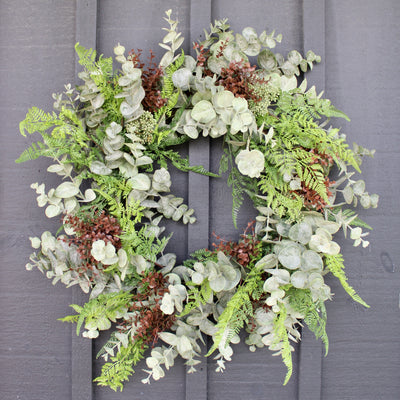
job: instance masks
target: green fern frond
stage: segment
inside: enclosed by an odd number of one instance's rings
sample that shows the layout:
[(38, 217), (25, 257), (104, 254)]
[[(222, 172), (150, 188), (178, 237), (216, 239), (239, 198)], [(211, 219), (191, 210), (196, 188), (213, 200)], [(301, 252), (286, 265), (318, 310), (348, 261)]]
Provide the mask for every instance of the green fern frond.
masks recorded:
[(31, 143), (30, 147), (24, 150), (15, 162), (18, 163), (34, 160), (42, 156), (48, 156), (53, 157), (53, 152), (46, 147), (44, 143), (41, 142)]
[(78, 41), (75, 46), (75, 50), (78, 56), (79, 60), (79, 64), (83, 66), (90, 75), (96, 85), (100, 85), (107, 81), (107, 77), (112, 76), (113, 66), (113, 62), (112, 57), (106, 58), (100, 56), (98, 61), (96, 63), (96, 50), (89, 48), (88, 50), (83, 46), (81, 46)]
[(360, 296), (356, 294), (355, 290), (349, 285), (347, 281), (347, 277), (345, 274), (344, 269), (345, 269), (343, 256), (340, 254), (335, 255), (325, 255), (326, 266), (333, 275), (338, 278), (341, 284), (344, 289), (351, 297), (355, 301), (359, 303), (368, 308), (370, 307)]
[(328, 355), (329, 346), (329, 342), (326, 330), (327, 315), (324, 303), (320, 302), (315, 303), (312, 298), (311, 290), (305, 289), (299, 289), (292, 287), (287, 292), (287, 294), (290, 304), (293, 308), (304, 316), (304, 321), (312, 332), (315, 334), (316, 339), (322, 338), (321, 339), (325, 346), (325, 355)]
[(122, 292), (101, 294), (97, 297), (91, 299), (81, 307), (74, 304), (70, 305), (78, 314), (59, 319), (64, 322), (70, 322), (73, 320), (77, 322), (76, 334), (79, 335), (80, 330), (84, 322), (92, 324), (96, 324), (96, 320), (103, 319), (115, 320), (116, 315), (128, 304), (132, 297), (131, 293), (120, 291)]
[(30, 134), (37, 132), (42, 133), (46, 132), (47, 130), (55, 125), (61, 125), (62, 123), (55, 112), (48, 113), (36, 107), (32, 107), (28, 112), (24, 120), (20, 122), (19, 126), (20, 132), (23, 136), (26, 136), (25, 131)]
[(194, 172), (203, 175), (213, 177), (218, 177), (220, 176), (207, 170), (202, 166), (192, 166), (190, 165), (188, 157), (184, 158), (176, 151), (172, 150), (161, 150), (157, 152), (158, 154), (158, 158), (163, 157), (161, 158), (169, 159), (176, 168), (184, 172)]
[(111, 357), (111, 361), (103, 365), (101, 375), (93, 380), (101, 386), (107, 386), (116, 391), (118, 390), (123, 391), (123, 382), (129, 380), (129, 377), (135, 372), (131, 366), (135, 365), (144, 358), (144, 354), (148, 347), (141, 339), (138, 339), (133, 342), (130, 340), (127, 347), (121, 347), (115, 357)]
[[(188, 299), (183, 311), (179, 316), (179, 318), (183, 317), (189, 314), (190, 312), (199, 307), (206, 304), (213, 292), (209, 284), (208, 279), (205, 279), (201, 284), (200, 288), (193, 286), (188, 292)], [(191, 282), (188, 282), (187, 285), (191, 285)]]
[(275, 340), (271, 346), (280, 345), (280, 352), (283, 362), (287, 368), (287, 373), (283, 385), (287, 384), (292, 374), (293, 370), (293, 364), (292, 360), (291, 347), (289, 341), (288, 333), (285, 325), (285, 321), (287, 316), (287, 311), (284, 305), (280, 302), (280, 309), (279, 313), (275, 316), (273, 332), (275, 333)]
[(224, 339), (226, 346), (228, 346), (234, 334), (238, 333), (254, 314), (254, 309), (252, 300), (258, 300), (260, 292), (259, 287), (262, 283), (261, 276), (264, 271), (256, 268), (253, 268), (249, 273), (244, 281), (228, 302), (224, 310), (218, 319), (217, 326), (218, 330), (213, 338), (214, 342), (213, 345), (206, 356), (211, 355), (219, 346)]

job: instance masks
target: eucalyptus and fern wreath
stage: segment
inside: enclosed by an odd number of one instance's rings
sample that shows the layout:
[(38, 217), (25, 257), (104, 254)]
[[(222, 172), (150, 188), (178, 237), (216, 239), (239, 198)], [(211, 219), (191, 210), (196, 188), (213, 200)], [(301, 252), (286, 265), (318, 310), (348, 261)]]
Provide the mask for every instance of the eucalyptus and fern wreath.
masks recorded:
[[(205, 334), (213, 339), (208, 355), (214, 354), (218, 371), (223, 371), (242, 330), (248, 333), (245, 340), (251, 351), (266, 346), (281, 357), (288, 370), (284, 384), (292, 374), (291, 342), (300, 341), (301, 325), (305, 323), (328, 348), (325, 301), (331, 299), (332, 293), (324, 278), (330, 271), (354, 300), (368, 307), (348, 283), (344, 270), (344, 261), (333, 235), (341, 229), (358, 245), (369, 246), (363, 230), (371, 228), (359, 218), (353, 209), (359, 202), (364, 208), (377, 207), (378, 195), (366, 193), (364, 180), (353, 180), (354, 171), (360, 172), (361, 156), (374, 154), (358, 145), (350, 149), (343, 134), (328, 125), (331, 117), (349, 118), (300, 77), (321, 59), (310, 50), (304, 57), (297, 51), (290, 51), (286, 58), (272, 50), (283, 36), (245, 28), (241, 34), (234, 34), (225, 20), (215, 21), (205, 33), (205, 41), (194, 44), (196, 59), (180, 50), (183, 40), (169, 9), (166, 13), (167, 33), (160, 45), (167, 51), (157, 65), (152, 54), (146, 66), (139, 51), (126, 53), (122, 45), (114, 47), (115, 61), (121, 64), (121, 70), (113, 71), (113, 58), (96, 57), (96, 51), (75, 45), (83, 71), (78, 76), (84, 83), (76, 88), (66, 85), (63, 94), (53, 94), (55, 111), (48, 113), (32, 107), (20, 125), (21, 134), (40, 132), (42, 140), (32, 144), (16, 161), (21, 162), (44, 156), (54, 161), (47, 170), (63, 179), (57, 187), (46, 189), (45, 184), (33, 183), (39, 207), (45, 207), (45, 216), (62, 220), (61, 229), (54, 235), (48, 231), (30, 239), (34, 250), (26, 269), (37, 268), (55, 283), (59, 281), (68, 286), (77, 285), (91, 296), (85, 305), (71, 305), (76, 313), (61, 320), (77, 324), (76, 331), (93, 340), (103, 330), (114, 329), (98, 356), (106, 359), (101, 375), (95, 379), (98, 384), (121, 390), (139, 361), (145, 357), (148, 376), (142, 382), (161, 379), (179, 354), (184, 359), (190, 373), (196, 370)], [(233, 199), (232, 215), (234, 223), (245, 196), (249, 196), (258, 215), (236, 242), (221, 239), (212, 249), (199, 249), (180, 265), (176, 265), (176, 255), (163, 251), (171, 237), (164, 234), (163, 218), (195, 224), (194, 210), (171, 192), (170, 167), (216, 177), (226, 172)], [(176, 146), (202, 136), (223, 139), (224, 150), (218, 175), (191, 164), (181, 156)], [(328, 174), (334, 166), (336, 179), (332, 181)], [(249, 57), (257, 57), (257, 67), (250, 64)]]

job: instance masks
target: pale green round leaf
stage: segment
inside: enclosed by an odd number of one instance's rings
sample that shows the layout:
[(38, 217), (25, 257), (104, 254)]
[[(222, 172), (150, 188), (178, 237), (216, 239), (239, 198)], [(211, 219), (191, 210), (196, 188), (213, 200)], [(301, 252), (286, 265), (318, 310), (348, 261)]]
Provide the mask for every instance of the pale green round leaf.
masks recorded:
[(151, 185), (151, 181), (148, 175), (143, 173), (140, 173), (135, 176), (129, 179), (130, 185), (131, 183), (132, 188), (141, 191), (146, 191), (150, 189)]
[(308, 278), (308, 274), (302, 271), (295, 271), (291, 276), (291, 282), (293, 286), (297, 288), (302, 289), (306, 287)]
[(201, 100), (195, 105), (191, 113), (191, 117), (196, 121), (200, 123), (208, 124), (210, 122), (216, 117), (216, 113), (212, 105), (209, 101), (205, 100)]
[(87, 189), (84, 194), (85, 200), (87, 202), (89, 202), (95, 200), (96, 196), (95, 192), (91, 189)]
[(354, 194), (353, 190), (351, 186), (348, 186), (343, 189), (343, 193), (344, 199), (347, 204), (351, 204), (353, 200)]
[(299, 65), (302, 59), (302, 57), (298, 51), (294, 50), (293, 50), (289, 52), (288, 57), (288, 61), (292, 64), (297, 66), (298, 65)]
[(203, 281), (204, 280), (204, 276), (200, 273), (198, 272), (194, 272), (191, 277), (192, 282), (198, 285), (200, 285)]
[(362, 180), (358, 180), (353, 186), (354, 195), (355, 194), (359, 196), (363, 194), (365, 190), (365, 182)]
[(261, 45), (257, 42), (255, 42), (250, 44), (249, 44), (246, 49), (243, 50), (244, 53), (249, 56), (256, 56), (260, 53), (261, 49)]
[(313, 290), (317, 290), (321, 288), (324, 283), (324, 280), (320, 273), (313, 273), (309, 275), (308, 282), (308, 286)]
[(297, 223), (290, 228), (289, 233), (289, 237), (291, 240), (300, 242), (302, 244), (306, 244), (310, 241), (312, 234), (312, 228), (308, 223), (303, 221), (304, 222)]
[(57, 187), (55, 191), (55, 196), (61, 198), (67, 198), (72, 197), (80, 193), (79, 187), (75, 184), (71, 182), (64, 182)]
[(277, 67), (277, 63), (276, 59), (274, 55), (270, 50), (265, 49), (263, 50), (262, 50), (258, 56), (258, 63), (261, 67), (267, 71), (271, 71), (273, 70)]
[(366, 193), (363, 193), (360, 198), (360, 204), (361, 204), (363, 208), (367, 209), (371, 207), (371, 200), (370, 196)]
[(301, 263), (301, 248), (297, 245), (294, 243), (292, 244), (288, 244), (283, 247), (279, 252), (278, 257), (279, 262), (285, 267), (292, 270), (297, 269), (300, 267)]
[(179, 88), (185, 91), (189, 89), (190, 78), (192, 77), (192, 73), (190, 69), (186, 68), (181, 68), (174, 72), (172, 76), (172, 80), (175, 87)]
[(99, 175), (110, 175), (112, 172), (113, 171), (109, 168), (105, 166), (105, 164), (99, 161), (93, 161), (90, 166), (90, 169), (92, 173)]
[(146, 360), (146, 364), (148, 368), (152, 369), (159, 365), (159, 361), (156, 358), (152, 357), (147, 357)]
[(305, 271), (309, 271), (314, 270), (322, 271), (323, 267), (323, 261), (320, 255), (314, 251), (311, 250), (307, 250), (302, 253), (301, 260), (301, 270)]
[(185, 125), (183, 128), (184, 133), (192, 139), (197, 139), (199, 135), (198, 129), (193, 125)]
[(64, 166), (61, 164), (51, 164), (47, 169), (48, 172), (55, 173), (59, 173), (63, 171), (64, 171)]
[(215, 292), (219, 292), (225, 289), (226, 283), (227, 285), (227, 281), (221, 274), (214, 279), (209, 281), (210, 286), (213, 291)]
[(258, 38), (257, 32), (256, 32), (254, 28), (250, 27), (247, 27), (242, 30), (242, 35), (247, 42), (257, 40)]
[(235, 98), (232, 92), (225, 90), (224, 91), (218, 92), (213, 96), (212, 101), (215, 107), (224, 109), (232, 106), (232, 103)]
[(371, 206), (372, 208), (376, 208), (378, 205), (379, 199), (379, 195), (375, 194), (371, 194), (373, 195), (370, 195)]
[(62, 209), (60, 206), (56, 205), (50, 205), (46, 207), (45, 214), (48, 218), (52, 218), (62, 213)]

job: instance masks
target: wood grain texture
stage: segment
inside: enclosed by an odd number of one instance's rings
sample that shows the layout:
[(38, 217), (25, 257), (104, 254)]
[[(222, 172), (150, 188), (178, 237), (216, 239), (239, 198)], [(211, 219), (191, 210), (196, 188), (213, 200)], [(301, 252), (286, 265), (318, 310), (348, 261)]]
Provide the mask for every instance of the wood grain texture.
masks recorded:
[[(196, 223), (188, 227), (188, 255), (194, 251), (201, 248), (208, 248), (209, 228), (210, 190), (209, 181), (209, 177), (189, 172), (189, 178), (188, 189), (189, 207), (195, 210), (197, 220)], [(211, 0), (191, 0), (190, 5), (190, 44), (204, 39), (203, 29), (211, 24)], [(208, 362), (203, 358), (202, 363), (196, 367), (196, 373), (186, 374), (185, 381), (185, 396), (186, 400), (207, 400), (208, 396)], [(189, 143), (189, 161), (191, 165), (201, 165), (208, 170), (210, 169), (210, 142), (209, 138), (198, 138), (200, 139)], [(202, 355), (207, 354), (207, 338), (206, 345), (202, 347)], [(190, 49), (193, 56), (193, 49)], [(187, 372), (189, 367), (185, 367)]]
[[(72, 399), (83, 400), (91, 400), (93, 396), (93, 373), (92, 375), (93, 356), (92, 349), (93, 345), (92, 341), (77, 335), (75, 329), (72, 329), (71, 343), (71, 385)], [(87, 48), (97, 49), (97, 22), (98, 0), (76, 0), (75, 21), (75, 41)], [(81, 305), (87, 302), (88, 298), (78, 286), (72, 287), (72, 303)], [(83, 69), (76, 54), (75, 57), (75, 84), (78, 85), (82, 83), (76, 75)]]
[[(166, 32), (161, 29), (167, 25), (163, 18), (167, 9), (173, 9), (172, 18), (179, 20), (179, 28), (183, 33), (185, 40), (183, 47), (185, 52), (189, 52), (189, 39), (190, 5), (188, 1), (182, 0), (158, 0), (154, 1), (124, 0), (98, 0), (97, 44), (98, 52), (108, 57), (113, 55), (113, 48), (118, 43), (124, 46), (127, 52), (133, 49), (142, 49), (142, 62), (147, 62), (151, 49), (156, 56), (156, 60), (159, 60), (165, 51), (158, 46)], [(109, 389), (94, 385), (94, 396), (95, 400), (110, 399), (117, 395), (119, 399), (153, 399), (158, 398), (183, 400), (185, 396), (185, 385), (186, 371), (182, 360), (178, 358), (173, 368), (166, 372), (166, 376), (161, 380), (156, 382), (152, 380), (151, 385), (143, 385), (140, 381), (148, 375), (142, 370), (147, 368), (144, 359), (134, 368), (136, 372), (125, 386), (124, 391), (116, 395)], [(174, 221), (162, 220), (166, 227), (166, 234), (173, 233), (173, 235), (165, 251), (177, 253), (178, 263), (187, 258), (188, 250), (188, 227)], [(172, 165), (169, 169), (172, 179), (171, 193), (183, 198), (186, 204), (188, 200), (188, 174), (178, 171)], [(95, 341), (94, 355), (96, 355), (102, 344), (109, 337), (109, 332), (104, 332), (100, 340)], [(102, 360), (93, 360), (94, 376), (98, 376), (103, 362)], [(179, 151), (184, 157), (188, 156), (188, 146), (180, 146)]]
[(375, 228), (370, 235), (371, 247), (366, 250), (354, 248), (348, 243), (342, 246), (350, 283), (372, 308), (366, 309), (351, 302), (332, 278), (335, 301), (328, 305), (328, 333), (331, 343), (331, 349), (328, 357), (323, 359), (323, 373), (322, 396), (326, 400), (341, 399), (391, 400), (400, 399), (400, 311), (399, 307), (400, 275), (399, 263), (400, 249), (398, 244), (400, 215), (398, 205), (399, 189), (397, 173), (399, 162), (400, 146), (398, 138), (399, 114), (399, 90), (398, 67), (400, 60), (400, 49), (398, 41), (398, 22), (400, 15), (400, 3), (393, 1), (336, 1), (328, 0), (326, 6), (326, 94), (338, 108), (345, 111), (351, 119), (350, 123), (339, 121), (350, 143), (354, 141), (368, 148), (376, 148), (375, 159), (366, 159), (362, 165), (363, 175), (368, 191), (380, 193), (381, 199), (378, 210), (359, 210), (360, 216)]
[[(294, 369), (292, 378), (286, 386), (282, 386), (286, 374), (286, 370), (280, 357), (273, 357), (271, 352), (267, 349), (262, 349), (252, 353), (244, 343), (245, 336), (242, 336), (242, 343), (233, 346), (234, 354), (231, 362), (226, 363), (226, 371), (222, 374), (214, 371), (216, 367), (214, 359), (208, 360), (209, 378), (209, 400), (246, 399), (258, 400), (271, 399), (296, 399), (298, 388), (298, 352), (293, 353), (293, 361)], [(233, 30), (239, 33), (247, 26), (254, 27), (259, 34), (264, 30), (271, 32), (275, 28), (277, 33), (283, 33), (283, 42), (278, 45), (276, 50), (286, 56), (287, 52), (295, 48), (301, 51), (303, 45), (301, 32), (302, 16), (301, 3), (294, 1), (282, 1), (278, 2), (268, 1), (236, 1), (221, 0), (212, 2), (213, 20), (227, 17)], [(250, 200), (246, 199), (240, 210), (237, 223), (238, 229), (234, 227), (231, 216), (232, 202), (231, 188), (226, 185), (227, 178), (226, 174), (220, 178), (210, 178), (210, 231), (228, 240), (237, 240), (250, 221), (255, 219), (256, 213)], [(211, 143), (211, 171), (217, 171), (222, 153), (222, 141), (213, 139)]]
[(62, 91), (64, 83), (72, 82), (74, 74), (74, 61), (75, 17), (74, 2), (24, 1), (20, 0), (10, 1), (0, 1), (0, 54), (1, 58), (0, 137), (0, 157), (1, 161), (0, 178), (0, 258), (0, 379), (1, 383), (0, 396), (2, 400), (36, 400), (71, 399), (71, 327), (56, 320), (69, 312), (68, 306), (71, 302), (71, 292), (60, 285), (53, 287), (50, 282), (37, 271), (27, 272), (24, 267), (32, 250), (28, 237), (40, 235), (45, 230), (55, 230), (57, 223), (46, 219), (42, 209), (37, 208), (35, 192), (28, 187), (32, 182), (44, 180), (51, 187), (54, 180), (45, 173), (48, 162), (41, 160), (17, 165), (14, 161), (31, 142), (39, 140), (38, 136), (23, 138), (19, 133), (18, 125), (30, 107), (34, 105), (51, 111), (52, 101), (51, 94), (55, 91)]
[[(322, 60), (321, 64), (314, 66), (313, 70), (307, 73), (307, 81), (309, 88), (314, 84), (318, 93), (325, 90), (325, 69), (326, 65), (325, 56), (325, 0), (307, 0), (303, 2), (302, 16), (303, 40), (303, 54), (310, 50), (320, 56)], [(302, 338), (300, 343), (299, 366), (298, 400), (321, 400), (322, 371), (322, 358), (325, 352), (321, 340), (317, 341), (314, 335), (306, 326), (302, 328)]]
[[(312, 400), (396, 400), (400, 398), (400, 314), (399, 303), (400, 281), (400, 248), (398, 244), (400, 217), (398, 205), (399, 191), (397, 172), (400, 150), (398, 131), (400, 120), (398, 109), (400, 47), (397, 39), (400, 4), (397, 0), (333, 0), (282, 0), (278, 2), (270, 0), (165, 0), (63, 0), (0, 0), (0, 56), (1, 60), (0, 135), (0, 219), (0, 267), (0, 375), (2, 400), (153, 399), (187, 399)], [(312, 49), (323, 57), (322, 64), (315, 67), (307, 80), (327, 95), (338, 108), (350, 115), (351, 123), (333, 120), (335, 126), (342, 126), (349, 140), (377, 150), (374, 160), (364, 160), (363, 171), (368, 190), (382, 195), (378, 210), (359, 210), (361, 217), (376, 228), (370, 235), (371, 248), (367, 250), (352, 247), (348, 241), (341, 240), (350, 283), (372, 307), (367, 310), (351, 301), (334, 278), (327, 278), (335, 295), (334, 302), (328, 304), (328, 333), (331, 345), (328, 357), (321, 357), (321, 347), (308, 332), (294, 354), (294, 375), (286, 387), (281, 386), (286, 371), (280, 360), (265, 349), (251, 354), (243, 343), (236, 346), (233, 360), (223, 375), (216, 373), (213, 359), (203, 360), (203, 371), (187, 377), (183, 361), (179, 359), (163, 380), (145, 386), (140, 383), (146, 363), (138, 364), (136, 373), (121, 394), (90, 385), (91, 376), (99, 373), (102, 363), (92, 359), (90, 343), (74, 337), (71, 327), (56, 320), (70, 312), (69, 303), (82, 301), (79, 291), (73, 292), (59, 284), (55, 287), (38, 272), (26, 272), (24, 268), (31, 250), (27, 237), (38, 235), (45, 230), (57, 231), (58, 221), (47, 220), (36, 204), (36, 197), (29, 184), (42, 179), (49, 189), (57, 183), (57, 177), (46, 174), (46, 159), (18, 165), (13, 162), (27, 146), (39, 137), (24, 138), (19, 135), (18, 124), (32, 105), (51, 110), (53, 92), (62, 90), (65, 83), (74, 82), (76, 69), (73, 46), (78, 39), (85, 46), (96, 46), (99, 52), (111, 57), (114, 45), (119, 42), (127, 48), (142, 48), (145, 62), (148, 50), (153, 49), (159, 58), (162, 53), (158, 46), (162, 33), (164, 11), (171, 7), (185, 38), (184, 50), (191, 53), (191, 42), (198, 38), (211, 19), (228, 17), (234, 30), (240, 32), (246, 25), (283, 34), (283, 43), (276, 48), (285, 56), (293, 48), (306, 51)], [(208, 245), (207, 234), (214, 231), (227, 239), (237, 239), (240, 231), (254, 215), (250, 202), (245, 203), (239, 217), (239, 230), (234, 229), (231, 219), (231, 196), (225, 177), (218, 179), (177, 172), (170, 168), (174, 184), (172, 192), (184, 197), (196, 211), (199, 223), (191, 228), (169, 222), (167, 230), (175, 233), (168, 249), (178, 254), (179, 261), (185, 259), (190, 251)], [(216, 172), (221, 154), (221, 141), (206, 139), (180, 149), (195, 164), (202, 164)], [(94, 354), (108, 335), (94, 343)]]

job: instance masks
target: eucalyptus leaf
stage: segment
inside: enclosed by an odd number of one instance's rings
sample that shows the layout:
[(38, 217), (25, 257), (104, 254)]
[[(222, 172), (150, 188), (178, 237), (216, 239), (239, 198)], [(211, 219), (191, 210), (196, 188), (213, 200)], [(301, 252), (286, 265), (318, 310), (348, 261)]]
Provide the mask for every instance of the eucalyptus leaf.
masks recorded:
[(301, 265), (300, 269), (304, 271), (310, 271), (314, 270), (321, 271), (323, 270), (323, 261), (321, 257), (317, 252), (311, 250), (307, 250), (302, 253), (301, 260)]
[(80, 193), (79, 187), (74, 183), (72, 182), (64, 182), (57, 187), (55, 191), (55, 196), (61, 198), (67, 198), (72, 197)]
[(285, 245), (280, 249), (278, 256), (278, 259), (281, 264), (285, 267), (292, 270), (297, 269), (300, 267), (301, 263), (301, 248), (297, 245), (295, 243), (291, 244), (290, 243)]
[(289, 238), (294, 241), (297, 241), (303, 244), (307, 244), (310, 240), (313, 232), (312, 233), (312, 228), (308, 223), (303, 221), (292, 226), (289, 231)]
[(151, 185), (151, 181), (148, 175), (143, 173), (140, 173), (135, 176), (129, 179), (130, 185), (131, 183), (132, 188), (141, 191), (145, 191), (150, 189)]
[(209, 101), (205, 100), (201, 100), (195, 105), (191, 113), (191, 117), (198, 122), (206, 124), (210, 123), (216, 116), (216, 113), (212, 105)]
[(302, 289), (306, 287), (308, 278), (308, 274), (302, 271), (295, 271), (291, 276), (291, 282), (293, 286), (297, 288)]
[(355, 182), (353, 186), (353, 190), (354, 194), (360, 196), (364, 193), (365, 189), (365, 182), (363, 180), (359, 180)]

